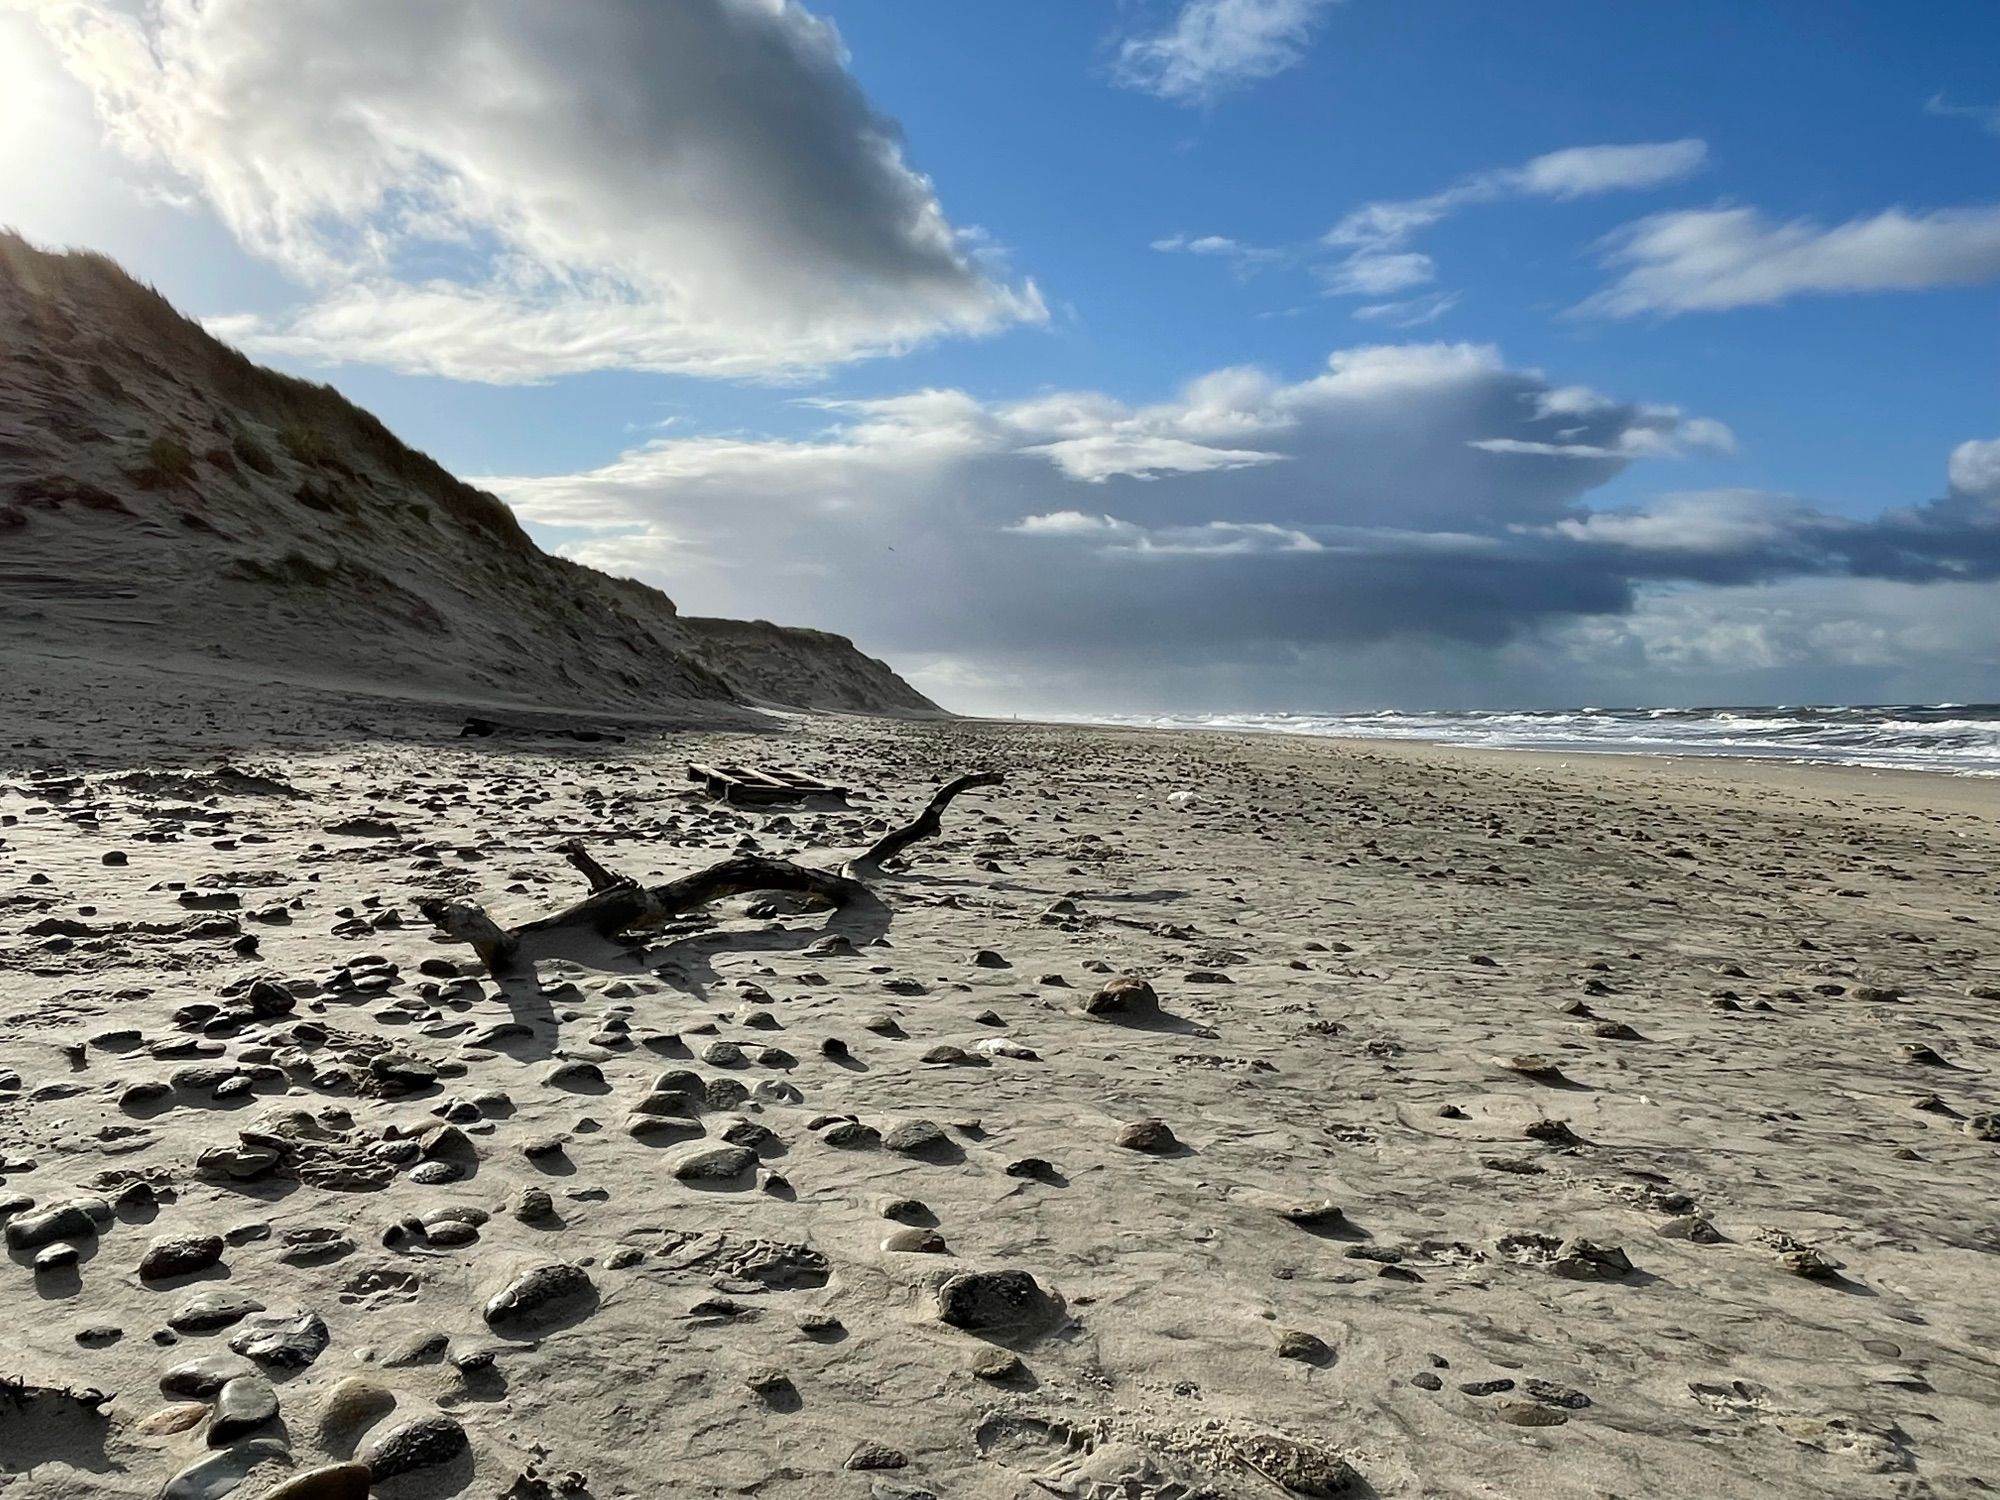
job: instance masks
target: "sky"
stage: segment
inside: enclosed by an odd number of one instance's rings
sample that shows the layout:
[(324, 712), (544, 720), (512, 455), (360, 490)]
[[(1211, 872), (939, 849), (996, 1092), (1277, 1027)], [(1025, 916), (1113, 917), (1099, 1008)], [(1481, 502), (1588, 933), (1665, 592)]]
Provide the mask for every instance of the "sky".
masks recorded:
[(1681, 0), (1665, 8), (1572, 0), (567, 0), (0, 0), (0, 219), (40, 242), (105, 250), (224, 338), (275, 366), (330, 382), (454, 470), (506, 498), (544, 547), (661, 586), (686, 610), (839, 630), (952, 709), (1021, 714), (2000, 700), (2000, 7), (1987, 0)]

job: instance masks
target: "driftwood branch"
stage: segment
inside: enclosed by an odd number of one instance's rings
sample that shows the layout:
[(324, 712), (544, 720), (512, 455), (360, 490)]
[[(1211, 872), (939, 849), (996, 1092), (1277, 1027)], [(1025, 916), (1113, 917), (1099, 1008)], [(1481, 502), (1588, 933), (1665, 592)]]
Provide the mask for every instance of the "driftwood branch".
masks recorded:
[(885, 862), (915, 842), (937, 835), (941, 831), (943, 811), (955, 797), (967, 790), (1000, 784), (1004, 781), (1003, 773), (987, 771), (963, 775), (942, 786), (921, 813), (907, 825), (887, 833), (867, 851), (844, 867), (843, 873), (858, 879), (878, 872)]
[(586, 877), (591, 894), (563, 910), (510, 928), (501, 926), (478, 903), (432, 899), (418, 903), (422, 913), (445, 937), (470, 944), (491, 974), (499, 975), (514, 967), (525, 938), (569, 931), (587, 931), (606, 938), (660, 927), (674, 917), (731, 896), (764, 891), (786, 891), (814, 897), (837, 909), (877, 901), (863, 880), (879, 871), (881, 863), (915, 842), (940, 832), (943, 809), (963, 790), (1002, 783), (1001, 772), (981, 772), (957, 778), (940, 789), (923, 811), (910, 823), (888, 833), (838, 873), (755, 855), (738, 855), (660, 885), (648, 887), (606, 869), (574, 839), (561, 847), (565, 858)]

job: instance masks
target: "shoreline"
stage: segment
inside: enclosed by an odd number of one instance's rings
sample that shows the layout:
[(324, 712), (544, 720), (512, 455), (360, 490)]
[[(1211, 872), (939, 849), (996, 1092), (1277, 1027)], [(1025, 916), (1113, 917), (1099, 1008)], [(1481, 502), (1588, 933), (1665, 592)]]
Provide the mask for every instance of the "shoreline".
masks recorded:
[(1577, 751), (1461, 744), (1448, 741), (1323, 735), (1294, 731), (1217, 727), (1158, 726), (1020, 718), (962, 717), (955, 722), (1112, 734), (1179, 736), (1336, 747), (1347, 754), (1422, 761), (1425, 756), (1474, 764), (1511, 765), (1521, 770), (1618, 771), (1637, 777), (1673, 772), (1673, 779), (1695, 784), (1703, 781), (1805, 791), (1824, 779), (1827, 792), (1861, 793), (1894, 791), (1913, 800), (1939, 804), (2000, 820), (2000, 776), (1903, 767), (1893, 768), (1767, 756), (1581, 749)]

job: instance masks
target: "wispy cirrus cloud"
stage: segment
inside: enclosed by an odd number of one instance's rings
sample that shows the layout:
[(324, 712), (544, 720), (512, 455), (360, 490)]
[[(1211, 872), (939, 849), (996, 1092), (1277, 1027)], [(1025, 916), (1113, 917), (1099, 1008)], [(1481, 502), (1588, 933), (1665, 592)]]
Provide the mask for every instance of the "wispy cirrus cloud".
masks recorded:
[(1797, 296), (1919, 290), (2000, 280), (2000, 205), (1914, 212), (1896, 208), (1829, 227), (1804, 219), (1777, 223), (1748, 206), (1681, 211), (1647, 217), (1618, 231), (1604, 243), (1605, 264), (1621, 272), (1614, 283), (1580, 304), (1577, 312), (1611, 317), (1713, 311), (1780, 303)]
[(287, 317), (223, 319), (218, 329), (249, 349), (488, 381), (530, 381), (579, 370), (626, 368), (734, 377), (781, 377), (1045, 317), (1035, 286), (1012, 280), (989, 246), (949, 221), (932, 184), (906, 162), (898, 129), (860, 91), (834, 28), (792, 0), (598, 0), (570, 7), (457, 0), (162, 0), (141, 10), (103, 0), (19, 0), (91, 93), (111, 142), (207, 204), (238, 241), (307, 286), (310, 302)]
[(1700, 170), (1706, 161), (1706, 143), (1695, 138), (1667, 142), (1573, 147), (1541, 155), (1521, 165), (1475, 173), (1434, 194), (1415, 199), (1374, 201), (1350, 212), (1323, 235), (1323, 246), (1348, 252), (1342, 260), (1318, 269), (1323, 284), (1330, 295), (1377, 296), (1423, 285), (1435, 278), (1432, 259), (1407, 248), (1418, 234), (1467, 206), (1519, 198), (1537, 198), (1561, 201), (1657, 187), (1685, 179)]
[(1157, 252), (1182, 254), (1219, 259), (1228, 263), (1240, 279), (1246, 279), (1260, 269), (1284, 262), (1291, 254), (1284, 250), (1253, 245), (1233, 238), (1217, 235), (1192, 236), (1182, 232), (1150, 242), (1149, 248)]
[(1938, 94), (1926, 101), (1925, 113), (1933, 116), (1969, 120), (1991, 135), (2000, 135), (2000, 104), (1955, 104), (1948, 101), (1944, 95)]
[(1182, 0), (1170, 24), (1153, 34), (1126, 38), (1119, 46), (1114, 71), (1116, 82), (1180, 105), (1204, 105), (1235, 89), (1282, 73), (1301, 61), (1325, 13), (1336, 0)]

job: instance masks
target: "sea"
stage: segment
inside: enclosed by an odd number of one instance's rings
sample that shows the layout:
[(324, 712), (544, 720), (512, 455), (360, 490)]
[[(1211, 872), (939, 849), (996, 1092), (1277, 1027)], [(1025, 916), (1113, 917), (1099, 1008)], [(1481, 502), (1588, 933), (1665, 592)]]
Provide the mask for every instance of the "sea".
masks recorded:
[(1638, 708), (1586, 708), (1558, 711), (1377, 712), (1342, 714), (1282, 713), (1213, 713), (1087, 716), (1087, 722), (1175, 729), (1281, 733), (1361, 739), (1405, 740), (1501, 749), (1660, 755), (1770, 758), (1800, 762), (2000, 777), (2000, 703), (1825, 706)]

